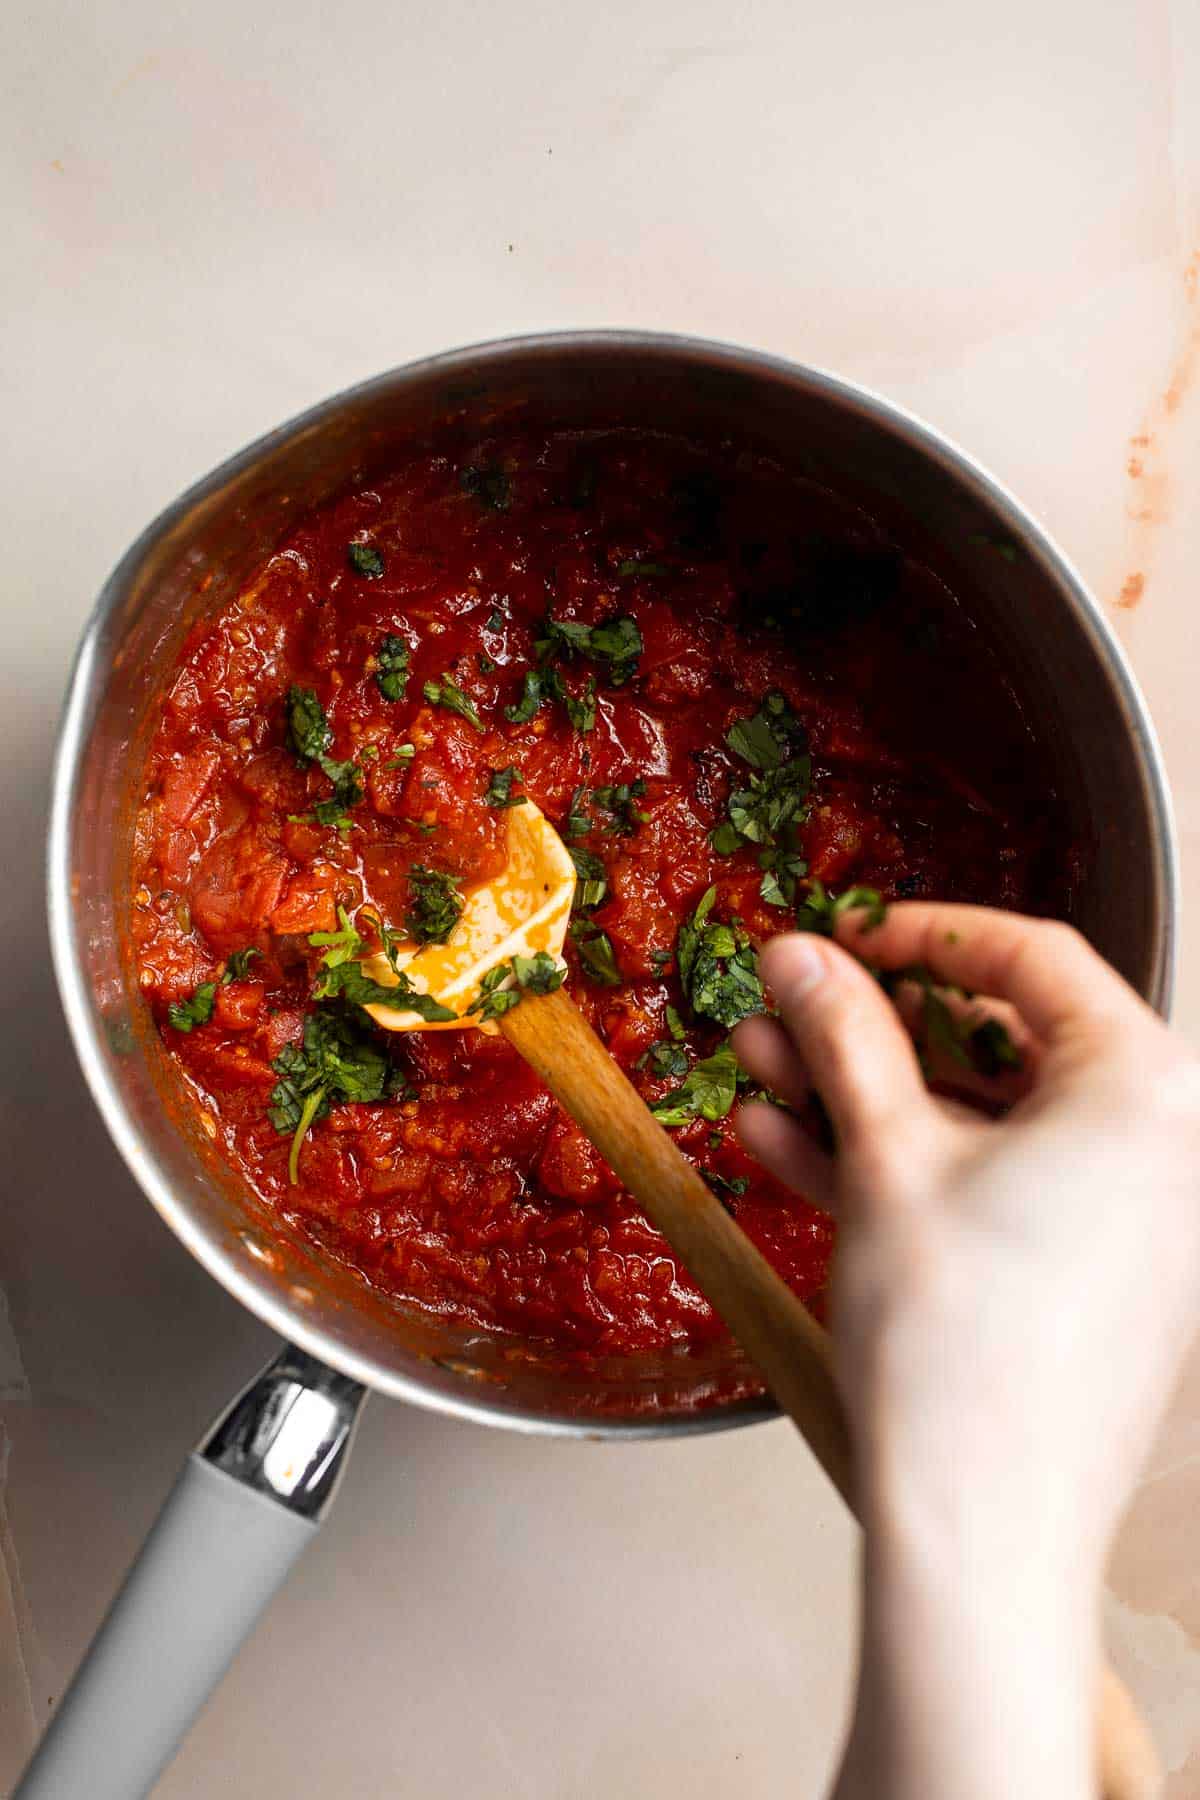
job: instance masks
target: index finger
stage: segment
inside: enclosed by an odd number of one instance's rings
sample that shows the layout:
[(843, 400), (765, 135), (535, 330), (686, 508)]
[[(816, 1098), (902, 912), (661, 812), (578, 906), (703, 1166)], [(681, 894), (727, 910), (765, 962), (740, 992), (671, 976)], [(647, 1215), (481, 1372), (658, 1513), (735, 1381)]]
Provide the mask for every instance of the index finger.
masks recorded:
[(1143, 1008), (1138, 996), (1073, 927), (1061, 922), (970, 905), (900, 902), (889, 906), (883, 924), (864, 929), (861, 917), (849, 912), (837, 922), (837, 941), (873, 966), (895, 970), (913, 964), (925, 965), (940, 982), (1011, 1002), (1036, 1034), (1049, 1042), (1069, 1024)]

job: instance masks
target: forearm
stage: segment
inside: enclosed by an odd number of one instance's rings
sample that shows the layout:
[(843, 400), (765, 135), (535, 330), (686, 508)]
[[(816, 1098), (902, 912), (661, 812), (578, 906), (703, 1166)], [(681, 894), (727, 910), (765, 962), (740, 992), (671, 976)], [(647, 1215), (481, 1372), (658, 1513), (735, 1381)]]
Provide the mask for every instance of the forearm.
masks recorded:
[(890, 1529), (868, 1529), (864, 1550), (860, 1670), (854, 1717), (834, 1800), (1048, 1800), (1094, 1800), (1093, 1709), (1096, 1634), (1092, 1586), (1053, 1560), (1017, 1565), (966, 1534), (957, 1542), (915, 1546)]

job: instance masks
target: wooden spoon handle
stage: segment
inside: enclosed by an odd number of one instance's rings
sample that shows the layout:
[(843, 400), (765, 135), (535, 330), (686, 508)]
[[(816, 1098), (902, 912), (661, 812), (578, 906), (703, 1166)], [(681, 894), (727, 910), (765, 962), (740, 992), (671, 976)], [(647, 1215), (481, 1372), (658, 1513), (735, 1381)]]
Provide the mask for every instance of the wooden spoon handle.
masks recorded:
[(674, 1248), (692, 1276), (764, 1376), (780, 1408), (792, 1418), (840, 1494), (851, 1505), (851, 1455), (844, 1414), (833, 1382), (829, 1337), (727, 1213), (648, 1108), (578, 1010), (566, 989), (548, 995), (528, 998), (500, 1018), (499, 1027), (581, 1128)]
[[(500, 1029), (577, 1123), (679, 1255), (696, 1282), (764, 1376), (779, 1407), (790, 1416), (842, 1498), (854, 1510), (850, 1441), (844, 1413), (833, 1376), (829, 1337), (735, 1223), (651, 1113), (565, 991), (528, 997), (499, 1019)], [(1161, 1778), (1157, 1753), (1130, 1697), (1111, 1669), (1104, 1669), (1099, 1698), (1098, 1759), (1102, 1791), (1107, 1800), (1156, 1800)]]

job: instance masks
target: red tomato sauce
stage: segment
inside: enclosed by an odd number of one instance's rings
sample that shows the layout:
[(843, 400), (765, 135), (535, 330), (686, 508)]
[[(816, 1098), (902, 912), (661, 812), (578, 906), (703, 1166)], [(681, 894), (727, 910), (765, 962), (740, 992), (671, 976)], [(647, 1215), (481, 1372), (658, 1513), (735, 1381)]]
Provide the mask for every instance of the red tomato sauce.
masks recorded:
[[(691, 1014), (676, 963), (677, 931), (712, 884), (715, 919), (741, 919), (752, 946), (790, 926), (792, 909), (766, 901), (756, 843), (720, 855), (709, 840), (751, 772), (725, 736), (777, 692), (803, 727), (812, 761), (811, 794), (793, 843), (811, 881), (1028, 908), (1053, 906), (1052, 803), (1018, 706), (946, 588), (854, 506), (773, 467), (642, 434), (501, 436), (460, 457), (428, 453), (314, 514), (284, 543), (232, 605), (194, 628), (162, 699), (162, 718), (146, 759), (135, 854), (131, 948), (187, 1103), (202, 1110), (238, 1180), (381, 1291), (452, 1318), (578, 1351), (613, 1354), (720, 1335), (713, 1311), (594, 1150), (503, 1041), (474, 1031), (376, 1036), (397, 1070), (396, 1098), (333, 1105), (302, 1143), (297, 1184), (288, 1182), (289, 1137), (268, 1114), (280, 1051), (300, 1038), (322, 952), (307, 940), (348, 917), (401, 923), (414, 864), (438, 868), (470, 887), (502, 862), (507, 815), (483, 800), (493, 771), (517, 765), (525, 790), (565, 834), (572, 813), (590, 824), (573, 842), (602, 860), (606, 892), (586, 918), (609, 942), (620, 984), (601, 985), (568, 942), (570, 991), (650, 1103), (681, 1086), (646, 1053), (673, 1044), (689, 1066), (724, 1042), (725, 1027)], [(758, 1169), (735, 1143), (731, 1114), (691, 1120), (674, 1133), (744, 1228), (799, 1294), (819, 1305), (834, 1239), (829, 1218)], [(595, 727), (576, 729), (560, 697), (522, 723), (508, 721), (550, 616), (593, 626), (618, 617), (634, 620), (642, 646), (631, 677), (614, 686), (603, 659), (559, 657), (561, 683), (581, 702), (595, 679)], [(332, 758), (356, 762), (365, 791), (340, 828), (312, 816), (331, 779), (287, 746), (284, 714), (294, 684), (313, 690), (329, 721)], [(412, 647), (405, 696), (385, 698), (377, 657), (387, 634)], [(168, 1008), (215, 981), (211, 1017), (185, 1032), (169, 1023)], [(641, 781), (624, 834), (590, 791)], [(424, 697), (424, 685), (450, 678), (483, 725)], [(349, 560), (352, 542), (373, 553), (365, 569)], [(229, 956), (252, 947), (259, 955), (230, 972)], [(673, 1038), (666, 1009), (675, 1008), (686, 1036)]]

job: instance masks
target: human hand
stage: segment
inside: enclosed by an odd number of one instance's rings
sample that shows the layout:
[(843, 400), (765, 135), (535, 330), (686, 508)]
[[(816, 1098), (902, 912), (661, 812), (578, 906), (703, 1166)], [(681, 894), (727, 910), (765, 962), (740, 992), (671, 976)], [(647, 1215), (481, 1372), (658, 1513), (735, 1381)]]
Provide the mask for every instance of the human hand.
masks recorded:
[[(748, 1150), (840, 1219), (831, 1308), (836, 1367), (851, 1425), (861, 1512), (881, 1594), (874, 1623), (884, 1639), (925, 1626), (952, 1662), (978, 1653), (998, 1694), (997, 1666), (1019, 1654), (1014, 1616), (1038, 1636), (1053, 1673), (1025, 1648), (1025, 1681), (1055, 1682), (1065, 1708), (1069, 1681), (1086, 1716), (1092, 1614), (1105, 1548), (1164, 1403), (1192, 1324), (1200, 1239), (1200, 1062), (1069, 927), (976, 908), (899, 904), (868, 934), (852, 912), (838, 923), (839, 941), (884, 970), (925, 963), (943, 981), (1001, 1001), (1026, 1052), (1025, 1090), (1002, 1119), (928, 1092), (908, 1033), (868, 970), (836, 945), (807, 935), (774, 940), (760, 958), (781, 1018), (747, 1020), (734, 1034), (738, 1058), (756, 1079), (795, 1106), (816, 1086), (835, 1126), (837, 1156), (826, 1156), (790, 1114), (762, 1102), (743, 1107), (738, 1128)], [(947, 1791), (982, 1794), (959, 1771)], [(1059, 1772), (1055, 1792), (1070, 1793), (1069, 1775)], [(1036, 1792), (1010, 1780), (996, 1792)]]

